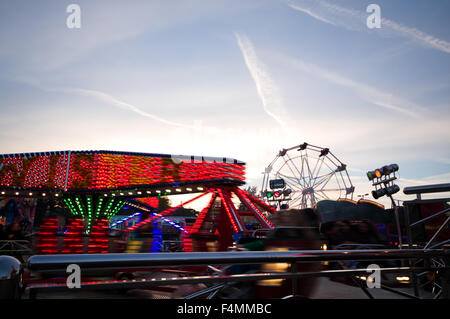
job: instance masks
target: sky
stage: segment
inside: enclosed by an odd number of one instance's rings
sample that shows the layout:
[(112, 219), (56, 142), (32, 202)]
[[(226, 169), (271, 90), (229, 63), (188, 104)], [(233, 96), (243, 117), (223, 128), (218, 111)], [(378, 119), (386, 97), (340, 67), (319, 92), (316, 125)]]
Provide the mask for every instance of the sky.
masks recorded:
[[(260, 187), (264, 170), (280, 150), (306, 142), (328, 148), (346, 165), (357, 196), (371, 191), (372, 187), (366, 178), (365, 172), (394, 162), (400, 166), (400, 187), (449, 182), (450, 176), (450, 1), (403, 0), (339, 1), (326, 0), (182, 1), (127, 1), (101, 0), (41, 1), (1, 0), (0, 7), (0, 153), (12, 153), (69, 150), (107, 150), (230, 157), (246, 162), (248, 184)], [(380, 28), (369, 28), (367, 7), (374, 2), (380, 9)], [(80, 28), (68, 28), (73, 11), (66, 10), (71, 3), (80, 7)], [(400, 192), (396, 199), (412, 199)]]

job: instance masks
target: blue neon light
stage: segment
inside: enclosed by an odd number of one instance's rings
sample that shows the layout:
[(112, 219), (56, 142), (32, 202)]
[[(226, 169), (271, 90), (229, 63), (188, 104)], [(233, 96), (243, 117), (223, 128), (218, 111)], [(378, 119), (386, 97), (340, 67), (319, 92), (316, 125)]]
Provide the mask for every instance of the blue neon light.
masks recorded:
[[(163, 236), (162, 235), (162, 229), (158, 227), (158, 223), (157, 220), (155, 220), (152, 225), (153, 226), (152, 231), (152, 239), (153, 237), (150, 253), (154, 253), (161, 252)], [(154, 212), (150, 215), (155, 216)]]
[(110, 225), (110, 228), (112, 228), (130, 219), (141, 215), (141, 213), (139, 212), (137, 212), (124, 218)]

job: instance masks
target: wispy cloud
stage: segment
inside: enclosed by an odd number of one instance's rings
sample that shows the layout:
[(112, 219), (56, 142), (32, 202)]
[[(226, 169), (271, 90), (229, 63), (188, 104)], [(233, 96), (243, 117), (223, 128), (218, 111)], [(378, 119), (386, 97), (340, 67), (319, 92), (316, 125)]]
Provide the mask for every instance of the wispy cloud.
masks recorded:
[[(209, 1), (197, 0), (157, 1), (127, 0), (129, 1), (112, 0), (108, 2), (83, 0), (72, 1), (80, 5), (82, 25), (80, 29), (73, 30), (66, 28), (66, 19), (69, 15), (66, 11), (66, 7), (71, 2), (63, 1), (42, 0), (38, 2), (8, 1), (0, 1), (0, 42), (9, 44), (0, 46), (0, 52), (1, 60), (14, 68), (14, 74), (34, 72), (55, 72), (94, 54), (97, 49), (108, 46), (115, 46), (120, 47), (122, 41), (135, 41), (142, 36), (164, 32), (168, 32), (180, 26), (212, 16), (222, 16), (233, 15), (237, 12), (260, 6), (258, 2), (234, 3), (225, 0)], [(126, 48), (131, 44), (127, 42)]]
[(310, 74), (314, 76), (353, 90), (356, 94), (368, 102), (383, 108), (391, 110), (413, 118), (418, 118), (421, 116), (421, 112), (426, 111), (422, 107), (401, 97), (399, 97), (391, 93), (386, 92), (374, 87), (349, 78), (340, 74), (318, 66), (313, 64), (307, 63), (301, 60), (287, 57), (283, 55), (280, 55), (280, 59), (296, 69)]
[(422, 44), (442, 51), (450, 54), (450, 42), (437, 38), (422, 31), (415, 28), (411, 28), (400, 24), (390, 20), (383, 18), (381, 20), (382, 26), (389, 28), (399, 35), (403, 36), (410, 39)]
[(305, 13), (316, 19), (329, 24), (335, 25), (337, 24), (327, 19), (323, 16), (318, 13), (313, 11), (310, 9), (306, 7), (303, 7), (299, 5), (294, 4), (296, 3), (289, 2), (288, 5), (292, 8), (298, 11), (304, 12)]
[(402, 178), (403, 182), (409, 184), (421, 185), (428, 184), (434, 184), (447, 183), (450, 178), (450, 173), (445, 173), (441, 174), (435, 175), (425, 177), (420, 179), (404, 178)]
[[(321, 21), (332, 25), (342, 27), (354, 31), (371, 31), (366, 26), (366, 21), (368, 13), (344, 7), (319, 0), (298, 0), (294, 1), (290, 0), (286, 3), (293, 9), (305, 13), (314, 18)], [(378, 33), (388, 36), (397, 36), (406, 38), (427, 47), (433, 48), (450, 54), (450, 42), (438, 38), (416, 28), (406, 26), (391, 20), (383, 17), (383, 11), (381, 14), (381, 29), (377, 29)]]
[(32, 78), (20, 78), (19, 81), (47, 92), (60, 92), (64, 93), (80, 95), (92, 97), (118, 107), (124, 109), (131, 111), (141, 116), (169, 125), (186, 128), (193, 128), (193, 126), (186, 125), (181, 123), (174, 122), (150, 113), (143, 110), (139, 107), (135, 105), (125, 102), (109, 94), (98, 90), (87, 89), (81, 88), (69, 88), (65, 87), (61, 88), (55, 87), (49, 87), (44, 85), (38, 81)]
[(72, 93), (94, 97), (98, 99), (102, 100), (116, 106), (120, 107), (120, 108), (129, 110), (137, 114), (160, 122), (164, 124), (181, 127), (190, 128), (191, 126), (171, 121), (165, 119), (155, 115), (147, 112), (134, 105), (125, 102), (113, 96), (103, 92), (95, 90), (84, 89), (80, 88), (67, 88), (63, 89), (58, 89), (58, 91), (64, 91), (62, 92)]
[(252, 43), (246, 36), (242, 35), (236, 34), (237, 41), (245, 61), (247, 67), (254, 81), (265, 112), (271, 117), (283, 128), (287, 127), (284, 118), (287, 114), (287, 112), (283, 105), (283, 101), (278, 87), (266, 70), (266, 66), (260, 61), (256, 54)]

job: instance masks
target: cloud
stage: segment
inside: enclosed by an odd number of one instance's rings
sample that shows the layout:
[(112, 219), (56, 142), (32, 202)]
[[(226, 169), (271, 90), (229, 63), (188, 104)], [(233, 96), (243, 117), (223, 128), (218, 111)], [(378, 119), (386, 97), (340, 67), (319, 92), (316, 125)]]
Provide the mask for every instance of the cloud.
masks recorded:
[(305, 13), (316, 19), (329, 24), (335, 25), (337, 24), (327, 19), (323, 16), (317, 13), (316, 13), (309, 9), (308, 8), (299, 6), (293, 3), (289, 2), (288, 5), (292, 8), (298, 11), (304, 12)]
[(435, 175), (425, 177), (421, 179), (402, 178), (403, 182), (412, 186), (421, 185), (426, 185), (437, 184), (448, 183), (448, 182), (450, 178), (450, 173), (445, 173), (441, 174)]
[(9, 44), (0, 46), (0, 61), (16, 74), (35, 72), (54, 72), (76, 63), (82, 62), (108, 46), (114, 47), (110, 51), (120, 51), (120, 46), (127, 47), (131, 43), (121, 44), (125, 41), (135, 41), (144, 36), (165, 32), (170, 33), (175, 29), (196, 21), (210, 20), (211, 16), (222, 17), (233, 15), (237, 12), (262, 5), (254, 2), (243, 3), (224, 1), (180, 0), (175, 2), (165, 1), (118, 0), (100, 1), (79, 0), (74, 2), (81, 7), (81, 29), (69, 29), (66, 25), (66, 18), (70, 15), (65, 11), (70, 2), (62, 1), (43, 0), (38, 2), (12, 1), (0, 1), (0, 42)]
[(69, 93), (74, 93), (84, 95), (91, 96), (109, 103), (117, 106), (123, 109), (129, 110), (137, 114), (160, 122), (164, 124), (181, 127), (190, 128), (191, 126), (171, 121), (165, 119), (155, 115), (147, 112), (134, 105), (127, 103), (116, 98), (106, 93), (100, 91), (77, 88), (67, 88), (63, 89), (59, 89), (55, 90)]
[(164, 124), (180, 127), (187, 128), (193, 128), (193, 126), (186, 125), (184, 124), (171, 121), (150, 113), (143, 110), (139, 107), (135, 105), (125, 102), (109, 94), (98, 90), (87, 89), (81, 88), (62, 88), (48, 87), (43, 85), (37, 80), (29, 77), (17, 79), (18, 81), (47, 92), (59, 92), (93, 97), (118, 107), (124, 109), (131, 111), (137, 114), (160, 122)]
[(283, 117), (287, 116), (287, 112), (283, 105), (283, 101), (278, 87), (266, 70), (266, 66), (259, 60), (255, 52), (253, 45), (247, 37), (242, 35), (236, 34), (237, 41), (245, 61), (247, 67), (254, 81), (265, 112), (277, 122), (282, 128), (286, 128), (287, 126)]
[(307, 63), (301, 60), (287, 57), (283, 55), (279, 54), (280, 59), (296, 69), (310, 74), (317, 77), (347, 88), (351, 89), (362, 98), (367, 101), (380, 107), (397, 112), (412, 118), (420, 118), (424, 108), (401, 97), (396, 96), (391, 93), (385, 92), (376, 88), (354, 80), (332, 71), (323, 68), (313, 64)]
[(382, 18), (381, 21), (383, 27), (389, 28), (393, 31), (399, 35), (410, 39), (422, 44), (442, 51), (450, 54), (450, 42), (445, 41), (430, 35), (422, 31), (415, 28), (411, 28), (400, 24), (390, 20)]
[[(320, 0), (299, 0), (295, 1), (288, 1), (287, 5), (293, 9), (307, 14), (312, 17), (318, 20), (335, 26), (342, 27), (349, 30), (356, 31), (371, 31), (366, 26), (366, 20), (369, 15), (365, 12), (343, 7)], [(415, 42), (421, 45), (439, 50), (443, 52), (450, 53), (450, 42), (438, 38), (424, 32), (416, 28), (406, 26), (383, 17), (383, 12), (381, 12), (381, 29), (377, 29), (377, 33), (388, 36), (395, 36), (402, 37)]]

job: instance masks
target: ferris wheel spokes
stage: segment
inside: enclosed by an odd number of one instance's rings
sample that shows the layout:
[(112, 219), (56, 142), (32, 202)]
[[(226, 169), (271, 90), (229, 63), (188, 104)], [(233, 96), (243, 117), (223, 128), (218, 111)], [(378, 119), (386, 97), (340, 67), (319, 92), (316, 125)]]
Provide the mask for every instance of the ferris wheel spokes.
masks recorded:
[[(268, 191), (269, 182), (274, 179), (283, 179), (284, 188), (288, 187), (291, 191), (289, 202), (290, 207), (299, 207), (303, 208), (312, 206), (319, 200), (344, 197), (353, 197), (354, 187), (347, 172), (346, 167), (329, 149), (304, 143), (297, 146), (281, 150), (265, 170), (261, 194), (263, 197), (267, 194), (273, 194), (272, 190)], [(269, 201), (275, 201), (281, 203), (284, 198)]]
[[(298, 168), (295, 165), (295, 164), (289, 156), (288, 155), (288, 160), (284, 159), (286, 164), (289, 168), (292, 174), (295, 176), (295, 172), (292, 169), (289, 164), (289, 160), (290, 161), (294, 164), (293, 165), (297, 170), (298, 172)], [(299, 184), (302, 184), (299, 178), (297, 178)], [(304, 180), (303, 182), (305, 182)]]

